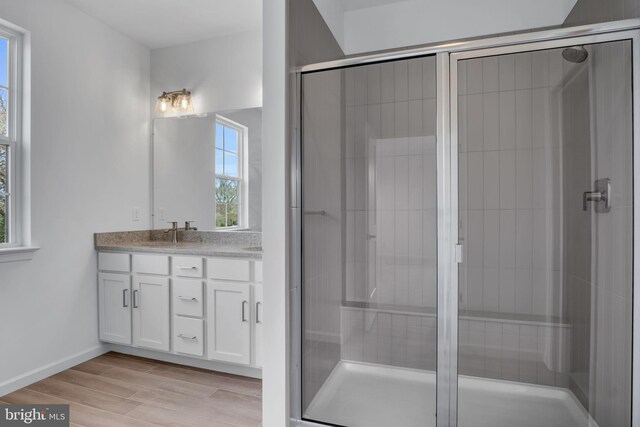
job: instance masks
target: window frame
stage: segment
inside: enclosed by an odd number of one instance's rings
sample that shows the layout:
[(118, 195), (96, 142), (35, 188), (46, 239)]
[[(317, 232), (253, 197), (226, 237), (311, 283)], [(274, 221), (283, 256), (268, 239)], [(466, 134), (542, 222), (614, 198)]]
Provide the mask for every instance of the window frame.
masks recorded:
[[(220, 230), (236, 230), (248, 227), (248, 203), (249, 205), (248, 195), (248, 127), (227, 118), (218, 114), (216, 117), (215, 125), (221, 124), (224, 127), (235, 129), (238, 133), (238, 150), (237, 154), (238, 162), (238, 176), (230, 176), (218, 172), (215, 166), (217, 162), (214, 162), (214, 191), (218, 192), (215, 188), (215, 180), (219, 179), (234, 180), (238, 182), (238, 224), (234, 226), (219, 227), (215, 225), (217, 221), (217, 202), (214, 203), (216, 207), (215, 212), (216, 217), (214, 220), (215, 229)], [(217, 157), (218, 148), (216, 145), (213, 150)], [(222, 152), (226, 151), (223, 145)]]
[(22, 245), (20, 213), (21, 197), (21, 184), (20, 180), (21, 162), (21, 94), (21, 83), (20, 79), (21, 61), (20, 48), (22, 35), (1, 25), (0, 26), (0, 37), (5, 38), (7, 42), (7, 123), (8, 131), (6, 136), (0, 134), (0, 145), (8, 145), (7, 166), (7, 191), (5, 201), (6, 210), (5, 225), (7, 233), (6, 242), (0, 243), (0, 249), (14, 248)]
[(6, 21), (0, 19), (0, 36), (8, 40), (7, 53), (8, 117), (7, 116), (8, 136), (0, 135), (0, 144), (9, 146), (7, 161), (8, 197), (6, 218), (8, 238), (6, 243), (0, 243), (0, 263), (17, 261), (30, 260), (39, 248), (31, 245), (30, 212), (30, 175), (29, 146), (30, 133), (28, 127), (30, 122), (29, 115), (30, 103), (28, 99), (24, 99), (24, 95), (29, 93), (30, 89), (28, 77), (30, 73), (30, 64), (25, 56), (30, 48), (30, 37), (28, 33)]

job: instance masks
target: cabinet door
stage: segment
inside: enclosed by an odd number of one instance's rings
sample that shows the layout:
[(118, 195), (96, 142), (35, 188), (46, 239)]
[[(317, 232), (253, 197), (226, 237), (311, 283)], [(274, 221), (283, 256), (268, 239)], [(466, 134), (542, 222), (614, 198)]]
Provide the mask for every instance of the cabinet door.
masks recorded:
[(157, 350), (170, 351), (170, 328), (169, 278), (163, 277), (143, 276), (135, 275), (132, 296), (133, 320), (133, 343), (137, 346)]
[(99, 340), (130, 345), (132, 336), (131, 327), (131, 277), (127, 274), (99, 273), (98, 279), (99, 283)]
[(253, 342), (254, 366), (262, 367), (263, 349), (263, 285), (254, 285), (254, 299), (253, 303), (254, 313), (252, 318), (254, 323), (254, 337)]
[(251, 345), (251, 313), (250, 284), (240, 283), (209, 282), (207, 296), (208, 346), (208, 358), (217, 360), (249, 365), (251, 361), (250, 349)]

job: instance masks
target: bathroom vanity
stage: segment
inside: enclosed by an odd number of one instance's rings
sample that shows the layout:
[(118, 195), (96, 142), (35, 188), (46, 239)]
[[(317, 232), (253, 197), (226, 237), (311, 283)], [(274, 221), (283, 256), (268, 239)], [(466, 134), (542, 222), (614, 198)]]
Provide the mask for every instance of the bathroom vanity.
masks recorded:
[[(167, 240), (163, 231), (151, 231), (95, 234), (95, 245), (98, 252), (99, 328), (99, 340), (134, 350), (145, 351), (132, 353), (165, 360), (246, 375), (259, 376), (262, 361), (262, 269), (260, 233), (244, 232), (180, 232), (180, 243), (174, 244)], [(208, 361), (223, 362), (223, 365), (204, 363)]]

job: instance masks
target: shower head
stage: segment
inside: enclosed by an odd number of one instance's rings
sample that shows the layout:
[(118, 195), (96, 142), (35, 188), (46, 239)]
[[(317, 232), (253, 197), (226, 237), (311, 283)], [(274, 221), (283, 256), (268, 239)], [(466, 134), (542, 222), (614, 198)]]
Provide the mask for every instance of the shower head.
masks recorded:
[(588, 55), (588, 51), (582, 46), (574, 46), (563, 49), (562, 54), (563, 58), (568, 61), (574, 63), (582, 63), (587, 59)]

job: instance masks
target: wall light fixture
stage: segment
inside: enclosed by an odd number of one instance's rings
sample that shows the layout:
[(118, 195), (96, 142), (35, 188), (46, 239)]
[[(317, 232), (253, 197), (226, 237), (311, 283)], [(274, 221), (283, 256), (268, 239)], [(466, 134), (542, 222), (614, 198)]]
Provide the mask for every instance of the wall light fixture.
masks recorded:
[(164, 113), (168, 112), (170, 108), (176, 112), (193, 112), (193, 109), (191, 92), (184, 89), (176, 91), (168, 92), (164, 92), (157, 98), (156, 111), (160, 113)]

